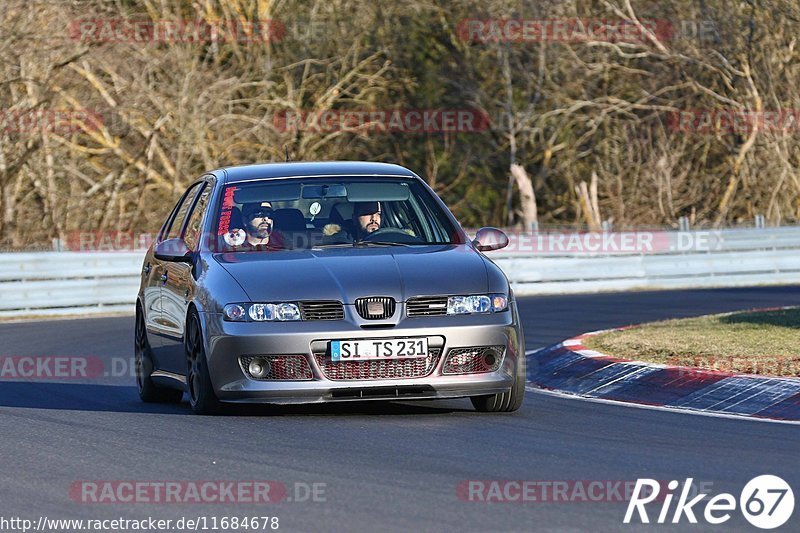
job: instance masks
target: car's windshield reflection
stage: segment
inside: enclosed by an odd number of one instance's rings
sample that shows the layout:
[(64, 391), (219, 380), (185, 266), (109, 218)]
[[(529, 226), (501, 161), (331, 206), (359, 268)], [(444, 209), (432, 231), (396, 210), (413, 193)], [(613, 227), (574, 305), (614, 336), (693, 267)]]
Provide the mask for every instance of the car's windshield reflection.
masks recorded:
[(408, 246), (452, 243), (455, 230), (445, 214), (424, 187), (414, 180), (334, 177), (325, 179), (316, 178), (294, 179), (279, 182), (257, 181), (226, 186), (215, 221), (219, 250), (227, 252), (270, 251), (335, 247), (386, 246)]

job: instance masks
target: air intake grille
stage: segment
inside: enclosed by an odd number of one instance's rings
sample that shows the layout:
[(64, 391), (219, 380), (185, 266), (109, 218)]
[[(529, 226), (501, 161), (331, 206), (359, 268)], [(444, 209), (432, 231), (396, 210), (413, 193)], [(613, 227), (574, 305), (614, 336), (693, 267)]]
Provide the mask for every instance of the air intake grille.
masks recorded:
[(411, 317), (424, 316), (443, 316), (447, 314), (447, 297), (436, 296), (432, 297), (420, 297), (407, 300), (406, 308), (407, 316)]
[(251, 379), (260, 381), (281, 380), (311, 380), (313, 376), (310, 366), (306, 357), (302, 355), (290, 355), (286, 356), (260, 356), (265, 359), (270, 363), (270, 371), (264, 378), (255, 378), (249, 373), (248, 369), (250, 362), (257, 356), (248, 356), (240, 357), (240, 365), (244, 373)]
[(499, 368), (503, 358), (504, 346), (484, 346), (480, 347), (457, 348), (449, 350), (442, 370), (443, 374), (469, 374), (493, 372)]
[(327, 379), (334, 380), (368, 380), (418, 378), (429, 375), (438, 364), (441, 348), (429, 348), (429, 352), (426, 358), (419, 358), (403, 359), (336, 362), (332, 361), (329, 355), (315, 354), (316, 361)]
[(356, 300), (355, 305), (357, 312), (362, 318), (370, 320), (386, 319), (392, 317), (395, 312), (396, 303), (393, 297), (369, 297), (367, 298), (360, 298)]
[(343, 303), (336, 301), (305, 301), (299, 303), (302, 320), (340, 320), (344, 319), (344, 312)]

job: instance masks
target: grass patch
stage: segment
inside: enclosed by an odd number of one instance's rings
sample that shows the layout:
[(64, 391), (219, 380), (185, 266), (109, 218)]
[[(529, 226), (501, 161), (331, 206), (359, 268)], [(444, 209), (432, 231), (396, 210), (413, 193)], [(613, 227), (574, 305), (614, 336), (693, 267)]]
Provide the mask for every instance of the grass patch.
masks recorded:
[(741, 312), (656, 322), (626, 330), (609, 332), (586, 338), (583, 343), (587, 348), (599, 351), (614, 357), (649, 362), (732, 372), (778, 376), (800, 376), (800, 307), (762, 312)]

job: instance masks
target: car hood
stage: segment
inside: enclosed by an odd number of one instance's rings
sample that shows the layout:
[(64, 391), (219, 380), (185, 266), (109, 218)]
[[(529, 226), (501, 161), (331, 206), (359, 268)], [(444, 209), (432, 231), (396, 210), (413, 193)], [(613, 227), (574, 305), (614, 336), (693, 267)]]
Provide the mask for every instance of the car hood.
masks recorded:
[(488, 288), (487, 268), (481, 255), (466, 245), (433, 245), (408, 247), (330, 248), (307, 250), (224, 253), (214, 255), (215, 260), (231, 274), (242, 287), (252, 301), (338, 300), (351, 305), (357, 298), (373, 296), (390, 296), (399, 301), (422, 295), (471, 294), (486, 293)]

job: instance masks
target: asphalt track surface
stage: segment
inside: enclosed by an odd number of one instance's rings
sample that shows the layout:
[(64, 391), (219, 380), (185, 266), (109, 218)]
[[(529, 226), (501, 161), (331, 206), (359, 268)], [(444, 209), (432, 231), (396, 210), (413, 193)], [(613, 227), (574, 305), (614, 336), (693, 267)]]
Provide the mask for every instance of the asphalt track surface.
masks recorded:
[[(462, 501), (455, 490), (464, 480), (632, 480), (643, 477), (666, 480), (691, 478), (737, 496), (748, 479), (761, 474), (777, 474), (790, 483), (800, 501), (800, 427), (775, 423), (701, 416), (570, 399), (529, 391), (522, 409), (514, 415), (477, 414), (466, 401), (375, 404), (366, 403), (272, 409), (248, 408), (230, 417), (202, 417), (191, 415), (188, 405), (156, 406), (139, 403), (132, 377), (91, 382), (0, 382), (0, 517), (40, 518), (195, 518), (201, 516), (278, 516), (281, 531), (524, 531), (553, 530), (620, 531), (626, 506), (622, 503), (489, 503)], [(800, 301), (800, 286), (786, 287), (533, 297), (520, 299), (528, 349), (535, 349), (587, 331), (654, 320), (757, 307), (795, 305)], [(291, 498), (296, 483), (325, 483), (324, 502), (295, 501), (272, 504), (85, 504), (70, 499), (69, 488), (77, 480), (275, 480), (287, 484)], [(91, 355), (108, 358), (131, 356), (133, 319), (125, 317), (0, 325), (0, 355)], [(725, 526), (667, 526), (660, 530), (754, 530), (737, 511)], [(797, 531), (800, 515), (797, 509), (785, 528)], [(624, 529), (647, 530), (658, 526), (638, 524)]]

